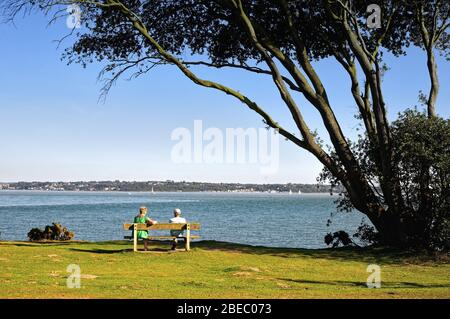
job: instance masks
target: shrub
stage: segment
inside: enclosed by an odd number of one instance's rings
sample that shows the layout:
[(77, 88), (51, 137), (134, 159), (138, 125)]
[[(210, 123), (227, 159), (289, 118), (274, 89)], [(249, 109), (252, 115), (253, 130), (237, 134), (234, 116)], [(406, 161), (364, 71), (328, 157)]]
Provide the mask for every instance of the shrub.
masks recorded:
[(70, 231), (65, 227), (60, 224), (56, 223), (52, 223), (52, 225), (47, 225), (44, 230), (37, 228), (32, 228), (27, 235), (30, 241), (54, 240), (57, 241), (66, 241), (70, 240), (74, 237), (74, 233)]
[(435, 250), (448, 250), (450, 246), (450, 126), (450, 120), (437, 117), (429, 118), (423, 113), (413, 110), (409, 110), (399, 115), (399, 119), (392, 123), (391, 127), (393, 146), (393, 165), (396, 169), (396, 173), (401, 182), (402, 192), (404, 200), (404, 208), (401, 215), (408, 241), (415, 247), (423, 246)]
[(379, 233), (377, 232), (376, 231), (374, 227), (367, 224), (363, 222), (360, 225), (357, 229), (356, 233), (352, 235), (354, 236), (352, 237), (359, 239), (360, 242), (367, 246), (370, 245), (375, 245), (379, 243), (380, 242)]
[(333, 233), (329, 233), (325, 236), (324, 240), (327, 245), (332, 245), (332, 248), (335, 248), (341, 245), (345, 247), (346, 246), (356, 245), (354, 243), (347, 232), (341, 230)]
[[(399, 115), (397, 119), (389, 125), (390, 137), (390, 166), (393, 173), (388, 176), (384, 176), (383, 167), (380, 163), (378, 146), (367, 135), (359, 137), (358, 142), (350, 144), (361, 169), (372, 188), (371, 194), (375, 196), (378, 209), (383, 208), (384, 212), (380, 215), (374, 214), (371, 221), (376, 228), (377, 234), (367, 227), (361, 227), (358, 231), (360, 239), (403, 248), (425, 249), (440, 251), (450, 251), (450, 119), (445, 119), (437, 116), (430, 118), (425, 113), (409, 109)], [(348, 193), (345, 189), (336, 202), (338, 211), (343, 212), (351, 211), (354, 207)], [(339, 180), (333, 176), (329, 170), (325, 169), (319, 177), (320, 181), (330, 181), (332, 185), (339, 185)], [(389, 191), (389, 184), (395, 186), (395, 194)], [(391, 199), (387, 200), (388, 191)], [(332, 152), (333, 158), (338, 158)]]

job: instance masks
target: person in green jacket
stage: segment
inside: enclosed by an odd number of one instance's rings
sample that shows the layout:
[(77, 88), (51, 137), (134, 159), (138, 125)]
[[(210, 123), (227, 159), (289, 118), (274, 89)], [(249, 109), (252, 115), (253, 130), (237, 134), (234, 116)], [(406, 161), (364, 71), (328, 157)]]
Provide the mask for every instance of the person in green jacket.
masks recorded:
[[(134, 219), (134, 223), (140, 223), (145, 224), (149, 226), (158, 223), (146, 216), (148, 211), (149, 210), (145, 207), (140, 207), (139, 212), (139, 213)], [(144, 243), (144, 250), (147, 251), (148, 249), (148, 231), (146, 230), (139, 230), (137, 233), (137, 238), (139, 239), (143, 239)]]

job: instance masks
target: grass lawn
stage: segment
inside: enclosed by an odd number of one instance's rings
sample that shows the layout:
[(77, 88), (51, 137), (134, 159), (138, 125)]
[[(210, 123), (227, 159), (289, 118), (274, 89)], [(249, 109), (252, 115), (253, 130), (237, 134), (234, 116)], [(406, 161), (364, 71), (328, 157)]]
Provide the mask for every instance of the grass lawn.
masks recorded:
[[(130, 242), (118, 241), (114, 242), (82, 242), (37, 244), (25, 242), (0, 242), (0, 298), (450, 298), (450, 263), (442, 258), (438, 260), (416, 254), (402, 253), (380, 249), (364, 249), (312, 250), (257, 247), (208, 241), (193, 242), (191, 251), (168, 252), (169, 243), (151, 243), (151, 252), (132, 253)], [(368, 274), (366, 270), (369, 264), (378, 264), (381, 268), (382, 288), (370, 289), (365, 286)], [(67, 288), (68, 264), (78, 264), (81, 269), (81, 288)]]

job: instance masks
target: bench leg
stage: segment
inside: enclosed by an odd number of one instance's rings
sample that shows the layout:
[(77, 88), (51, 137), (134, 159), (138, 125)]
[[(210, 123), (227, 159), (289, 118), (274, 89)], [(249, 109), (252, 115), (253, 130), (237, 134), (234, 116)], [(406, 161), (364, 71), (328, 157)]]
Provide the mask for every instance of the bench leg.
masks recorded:
[(134, 224), (133, 229), (133, 251), (136, 252), (137, 252), (137, 224)]
[(190, 250), (190, 225), (188, 224), (186, 228), (186, 237), (185, 246), (185, 250), (188, 251)]

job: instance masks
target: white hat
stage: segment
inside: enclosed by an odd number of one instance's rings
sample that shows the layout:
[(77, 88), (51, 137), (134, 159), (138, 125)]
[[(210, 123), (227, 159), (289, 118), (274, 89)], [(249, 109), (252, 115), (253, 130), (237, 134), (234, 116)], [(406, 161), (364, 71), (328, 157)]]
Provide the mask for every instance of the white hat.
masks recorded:
[(174, 214), (181, 215), (181, 210), (179, 208), (175, 208), (177, 209), (174, 209), (173, 213), (174, 211)]

